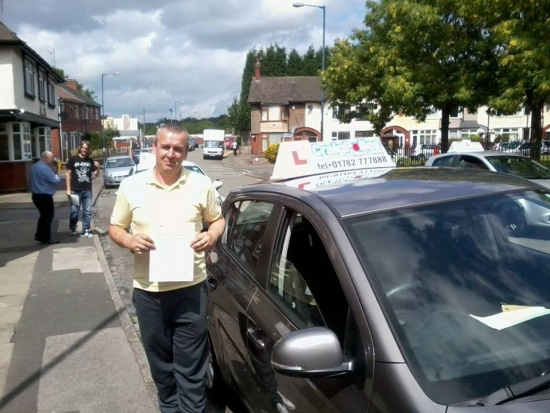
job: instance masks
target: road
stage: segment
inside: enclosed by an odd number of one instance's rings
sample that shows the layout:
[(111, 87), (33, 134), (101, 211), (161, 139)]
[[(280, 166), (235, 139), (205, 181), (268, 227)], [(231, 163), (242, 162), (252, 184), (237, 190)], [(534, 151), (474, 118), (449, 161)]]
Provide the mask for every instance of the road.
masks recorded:
[[(116, 189), (103, 189), (101, 194), (96, 203), (93, 213), (93, 218), (99, 237), (114, 279), (121, 297), (126, 306), (127, 310), (134, 325), (137, 330), (137, 320), (131, 298), (132, 294), (133, 256), (129, 251), (121, 248), (112, 242), (107, 233), (108, 224), (115, 200), (115, 195)], [(234, 171), (223, 166), (220, 160), (203, 160), (201, 148), (189, 153), (188, 160), (197, 163), (209, 176), (213, 180), (218, 179), (223, 182), (223, 186), (219, 190), (220, 195), (225, 197), (231, 189), (235, 187), (259, 182), (259, 180)], [(237, 409), (232, 408), (236, 413)]]

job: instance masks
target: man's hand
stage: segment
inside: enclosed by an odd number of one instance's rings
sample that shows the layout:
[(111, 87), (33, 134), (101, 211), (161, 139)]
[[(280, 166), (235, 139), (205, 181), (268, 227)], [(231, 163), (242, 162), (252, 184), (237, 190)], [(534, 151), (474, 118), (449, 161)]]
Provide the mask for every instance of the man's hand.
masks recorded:
[(69, 199), (71, 198), (72, 192), (73, 191), (67, 191), (66, 193)]
[(126, 247), (131, 251), (139, 253), (148, 252), (153, 249), (156, 249), (153, 240), (146, 234), (139, 233), (137, 234), (128, 234), (127, 238), (124, 243)]
[(212, 248), (216, 244), (217, 239), (214, 235), (209, 232), (203, 232), (198, 234), (191, 243), (191, 247), (197, 252), (201, 252), (206, 251)]

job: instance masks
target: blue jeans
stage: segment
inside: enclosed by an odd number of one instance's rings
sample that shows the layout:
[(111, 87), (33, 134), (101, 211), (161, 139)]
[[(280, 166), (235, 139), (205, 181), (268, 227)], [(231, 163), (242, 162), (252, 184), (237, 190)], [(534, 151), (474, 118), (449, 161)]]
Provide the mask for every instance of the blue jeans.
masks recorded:
[(92, 195), (92, 191), (73, 191), (73, 193), (78, 194), (80, 199), (80, 205), (78, 206), (71, 204), (70, 219), (69, 226), (71, 230), (76, 228), (78, 222), (78, 218), (80, 207), (82, 207), (83, 214), (82, 215), (82, 231), (90, 230), (91, 213)]

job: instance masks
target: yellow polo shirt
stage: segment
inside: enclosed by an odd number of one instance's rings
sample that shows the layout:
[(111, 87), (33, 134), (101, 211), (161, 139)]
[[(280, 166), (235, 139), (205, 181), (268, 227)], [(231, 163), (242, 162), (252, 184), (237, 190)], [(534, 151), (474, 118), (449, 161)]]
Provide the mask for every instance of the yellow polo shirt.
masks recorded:
[[(217, 202), (214, 188), (209, 178), (201, 174), (187, 170), (182, 167), (181, 175), (176, 183), (169, 187), (164, 187), (155, 179), (153, 169), (132, 176), (123, 180), (117, 193), (117, 197), (111, 219), (111, 224), (125, 229), (130, 228), (133, 234), (142, 233), (150, 236), (156, 225), (168, 225), (172, 228), (191, 222), (195, 224), (195, 234), (199, 234), (202, 228), (202, 221), (211, 222), (222, 218), (221, 209)], [(155, 292), (168, 291), (191, 286), (206, 280), (205, 252), (195, 253), (194, 276), (193, 282), (149, 282), (149, 253), (134, 254), (134, 288)]]

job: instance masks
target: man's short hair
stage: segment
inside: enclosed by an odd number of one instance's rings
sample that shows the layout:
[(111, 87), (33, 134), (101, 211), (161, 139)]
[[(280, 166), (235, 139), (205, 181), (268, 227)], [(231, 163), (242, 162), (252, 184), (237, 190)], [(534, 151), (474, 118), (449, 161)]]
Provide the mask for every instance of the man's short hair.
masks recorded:
[(177, 124), (164, 124), (157, 129), (154, 140), (154, 142), (155, 146), (161, 133), (166, 132), (164, 133), (179, 134), (184, 134), (186, 137), (186, 141), (190, 140), (189, 139), (189, 135), (187, 131), (184, 127), (182, 127)]

